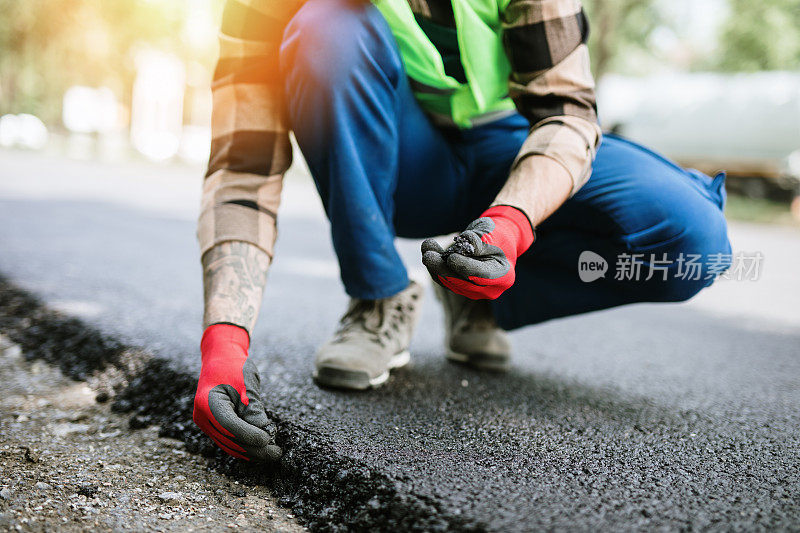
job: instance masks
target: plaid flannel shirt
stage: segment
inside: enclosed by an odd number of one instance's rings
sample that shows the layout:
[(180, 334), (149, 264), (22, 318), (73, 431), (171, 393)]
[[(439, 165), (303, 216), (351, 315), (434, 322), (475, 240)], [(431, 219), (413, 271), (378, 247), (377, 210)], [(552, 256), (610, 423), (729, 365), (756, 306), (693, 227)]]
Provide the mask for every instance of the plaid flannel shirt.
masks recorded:
[[(212, 147), (203, 192), (198, 234), (202, 254), (220, 242), (235, 240), (252, 243), (272, 256), (283, 175), (290, 165), (292, 158), (283, 82), (279, 67), (279, 49), (285, 27), (306, 0), (227, 0), (220, 35), (220, 54), (213, 81)], [(573, 180), (573, 194), (587, 181), (601, 134), (597, 122), (593, 81), (586, 44), (588, 25), (579, 0), (511, 0), (501, 17), (503, 24), (502, 37), (512, 71), (508, 90), (519, 112), (530, 121), (531, 130), (517, 157), (517, 161), (532, 155), (544, 155), (563, 165)], [(451, 0), (407, 0), (413, 12), (438, 24), (454, 27)]]

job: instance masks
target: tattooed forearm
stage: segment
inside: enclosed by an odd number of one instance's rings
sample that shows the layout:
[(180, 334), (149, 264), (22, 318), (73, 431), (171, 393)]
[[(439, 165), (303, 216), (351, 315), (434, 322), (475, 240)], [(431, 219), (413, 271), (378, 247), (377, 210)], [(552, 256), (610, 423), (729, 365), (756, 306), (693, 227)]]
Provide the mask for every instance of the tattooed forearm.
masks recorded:
[(205, 309), (203, 326), (221, 322), (234, 323), (252, 332), (260, 307), (270, 259), (266, 253), (254, 245), (237, 241), (221, 243), (205, 253), (202, 259), (203, 269)]

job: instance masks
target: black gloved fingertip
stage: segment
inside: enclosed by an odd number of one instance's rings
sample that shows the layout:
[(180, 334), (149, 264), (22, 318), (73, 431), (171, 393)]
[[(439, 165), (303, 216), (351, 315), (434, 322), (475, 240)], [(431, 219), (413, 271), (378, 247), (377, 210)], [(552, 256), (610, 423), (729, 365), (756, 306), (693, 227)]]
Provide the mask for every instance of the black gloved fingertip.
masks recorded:
[(422, 261), (425, 266), (431, 267), (439, 265), (443, 263), (444, 261), (441, 254), (437, 252), (433, 251), (427, 251), (423, 253)]
[(444, 251), (440, 244), (434, 239), (430, 238), (422, 242), (421, 247), (421, 252), (424, 254), (431, 252), (441, 253)]

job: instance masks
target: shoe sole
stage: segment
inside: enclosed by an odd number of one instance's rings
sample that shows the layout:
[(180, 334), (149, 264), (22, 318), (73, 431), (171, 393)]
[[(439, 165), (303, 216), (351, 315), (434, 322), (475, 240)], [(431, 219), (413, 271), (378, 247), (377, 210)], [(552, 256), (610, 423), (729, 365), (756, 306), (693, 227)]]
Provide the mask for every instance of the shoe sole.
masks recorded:
[(313, 378), (316, 383), (321, 386), (332, 388), (352, 390), (366, 390), (372, 388), (376, 388), (384, 384), (389, 379), (391, 370), (403, 367), (410, 362), (410, 354), (408, 349), (393, 356), (389, 362), (387, 371), (371, 379), (366, 372), (330, 366), (323, 366), (315, 370), (313, 374)]
[(470, 367), (477, 370), (497, 372), (505, 372), (509, 370), (510, 364), (510, 359), (506, 356), (492, 356), (485, 354), (466, 354), (449, 350), (446, 355), (447, 360), (456, 363)]

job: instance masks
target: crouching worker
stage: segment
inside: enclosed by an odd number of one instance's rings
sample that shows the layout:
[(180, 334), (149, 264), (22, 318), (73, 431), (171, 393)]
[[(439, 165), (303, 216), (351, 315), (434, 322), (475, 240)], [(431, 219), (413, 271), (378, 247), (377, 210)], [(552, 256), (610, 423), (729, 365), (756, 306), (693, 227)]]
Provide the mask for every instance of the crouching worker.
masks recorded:
[[(638, 302), (684, 301), (712, 282), (730, 248), (723, 213), (723, 180), (683, 169), (642, 146), (613, 135), (600, 136), (587, 48), (588, 24), (578, 0), (229, 0), (222, 20), (220, 58), (214, 78), (213, 140), (198, 229), (204, 270), (205, 307), (201, 373), (194, 408), (194, 421), (228, 454), (249, 460), (278, 458), (273, 426), (261, 402), (258, 371), (247, 355), (273, 250), (282, 177), (292, 161), (288, 133), (292, 130), (307, 161), (328, 216), (344, 287), (351, 300), (331, 340), (316, 353), (314, 377), (319, 385), (359, 390), (385, 384), (392, 370), (409, 362), (408, 346), (419, 315), (424, 288), (410, 280), (394, 244), (395, 237), (421, 238), (459, 233), (449, 248), (426, 239), (420, 259), (430, 272), (446, 318), (445, 356), (478, 369), (503, 370), (509, 365), (510, 349), (505, 331), (553, 319)], [(654, 267), (655, 275), (606, 275), (588, 283), (578, 275), (579, 257), (587, 251), (613, 265), (623, 256)], [(696, 276), (679, 275), (687, 257), (694, 257)]]

